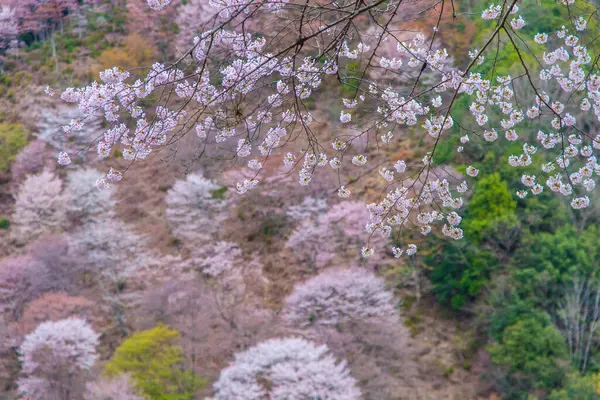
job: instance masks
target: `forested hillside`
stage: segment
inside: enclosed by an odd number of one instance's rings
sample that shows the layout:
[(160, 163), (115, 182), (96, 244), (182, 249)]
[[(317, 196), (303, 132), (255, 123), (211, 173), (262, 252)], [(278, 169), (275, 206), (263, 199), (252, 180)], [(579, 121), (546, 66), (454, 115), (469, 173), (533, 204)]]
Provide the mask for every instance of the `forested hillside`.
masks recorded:
[(300, 0), (0, 0), (0, 400), (399, 400), (600, 399), (600, 213), (595, 186), (600, 138), (599, 2), (580, 0), (511, 0), (495, 4), (472, 0)]

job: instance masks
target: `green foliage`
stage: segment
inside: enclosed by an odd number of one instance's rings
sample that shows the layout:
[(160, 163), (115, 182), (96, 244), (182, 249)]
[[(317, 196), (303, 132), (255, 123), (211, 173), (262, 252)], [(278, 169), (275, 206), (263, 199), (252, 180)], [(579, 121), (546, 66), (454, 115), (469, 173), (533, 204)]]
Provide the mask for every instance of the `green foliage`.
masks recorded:
[(548, 396), (547, 400), (600, 400), (600, 395), (598, 392), (600, 382), (598, 375), (592, 375), (582, 376), (577, 373), (567, 375), (563, 389), (559, 390), (555, 390)]
[(0, 229), (4, 229), (4, 230), (8, 229), (10, 224), (9, 220), (5, 217), (0, 217)]
[(359, 61), (351, 61), (346, 65), (344, 77), (343, 81), (342, 90), (342, 97), (347, 98), (352, 98), (356, 93), (360, 82), (359, 78), (362, 72)]
[(468, 238), (476, 241), (480, 241), (484, 232), (500, 222), (516, 223), (515, 213), (516, 203), (513, 199), (506, 182), (502, 180), (498, 173), (483, 176), (477, 183), (475, 192), (470, 200), (466, 210), (463, 222), (463, 228)]
[(0, 171), (6, 171), (11, 163), (15, 158), (20, 150), (26, 145), (28, 133), (26, 129), (21, 124), (14, 124), (4, 123), (0, 125)]
[(205, 385), (205, 381), (197, 376), (193, 371), (183, 369), (183, 349), (176, 343), (179, 338), (179, 332), (162, 324), (158, 325), (152, 329), (136, 333), (124, 341), (116, 350), (112, 358), (105, 366), (105, 373), (109, 376), (116, 376), (122, 373), (130, 374), (137, 384), (137, 388), (151, 400), (187, 400), (195, 398), (196, 391)]
[(455, 149), (452, 142), (448, 139), (444, 139), (439, 141), (436, 147), (434, 155), (432, 160), (433, 164), (438, 165), (443, 165), (450, 161), (453, 157), (455, 153)]
[(565, 226), (553, 234), (549, 233), (541, 233), (527, 237), (517, 254), (515, 262), (517, 266), (512, 269), (513, 280), (518, 288), (519, 295), (523, 298), (531, 298), (538, 305), (547, 310), (553, 310), (562, 296), (565, 288), (573, 278), (598, 274), (597, 267), (600, 261), (600, 253), (597, 246), (598, 228), (591, 226), (579, 234), (572, 226)]
[[(534, 304), (531, 301), (519, 299), (515, 293), (508, 294), (507, 298), (504, 298), (499, 301), (495, 301), (493, 292), (489, 300), (492, 305), (492, 311), (489, 316), (490, 326), (490, 334), (495, 340), (500, 341), (505, 329), (522, 319), (527, 318), (537, 319), (544, 323), (547, 319), (547, 314), (536, 309)], [(501, 288), (500, 291), (506, 290), (505, 288)]]
[(537, 318), (526, 317), (506, 328), (499, 342), (495, 343), (488, 348), (493, 362), (507, 367), (511, 373), (519, 373), (526, 382), (532, 387), (540, 389), (550, 389), (558, 387), (562, 382), (567, 366), (567, 349), (563, 338), (559, 331), (551, 324), (548, 317), (541, 321)]
[(218, 189), (211, 191), (212, 195), (212, 199), (223, 200), (225, 200), (225, 193), (227, 192), (228, 188), (229, 187), (225, 186)]
[(88, 31), (93, 32), (102, 32), (100, 33), (116, 32), (125, 33), (125, 26), (127, 18), (127, 9), (117, 6), (112, 6), (109, 12), (100, 13), (90, 12), (88, 16)]
[(445, 240), (440, 248), (425, 257), (425, 263), (433, 268), (430, 277), (433, 287), (433, 291), (437, 298), (442, 304), (446, 304), (457, 310), (462, 308), (476, 297), (484, 285), (488, 282), (491, 271), (496, 264), (496, 259), (492, 253), (474, 246), (466, 241), (453, 241)]

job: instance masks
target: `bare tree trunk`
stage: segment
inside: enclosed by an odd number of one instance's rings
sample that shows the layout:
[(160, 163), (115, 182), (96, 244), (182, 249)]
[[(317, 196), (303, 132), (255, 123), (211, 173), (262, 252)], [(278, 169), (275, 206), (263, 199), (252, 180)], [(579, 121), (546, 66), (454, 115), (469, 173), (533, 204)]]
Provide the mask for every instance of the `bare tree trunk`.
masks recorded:
[(51, 36), (52, 58), (53, 56), (55, 63), (55, 72), (58, 77), (59, 75), (59, 66), (56, 51), (56, 44), (54, 36)]
[(600, 284), (593, 277), (585, 279), (579, 278), (573, 278), (573, 283), (571, 288), (567, 290), (561, 310), (559, 312), (563, 324), (562, 329), (565, 335), (569, 351), (569, 357), (572, 363), (583, 373), (587, 369), (591, 347), (596, 338), (596, 333), (600, 324)]
[(589, 352), (594, 336), (599, 324), (600, 310), (599, 306), (600, 302), (600, 288), (596, 286), (595, 291), (595, 298), (593, 306), (593, 315), (592, 320), (590, 324), (588, 338), (585, 351), (583, 355), (583, 360), (582, 371), (585, 371), (589, 357)]

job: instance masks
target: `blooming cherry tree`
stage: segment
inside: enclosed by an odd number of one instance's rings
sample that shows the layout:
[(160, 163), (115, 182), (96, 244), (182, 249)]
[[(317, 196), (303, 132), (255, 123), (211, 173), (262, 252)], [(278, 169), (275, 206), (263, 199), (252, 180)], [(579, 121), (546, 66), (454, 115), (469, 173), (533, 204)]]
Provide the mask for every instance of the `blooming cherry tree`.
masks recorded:
[(324, 345), (320, 346), (301, 338), (286, 338), (284, 339), (270, 339), (236, 355), (233, 363), (222, 371), (218, 379), (213, 386), (214, 390), (213, 400), (237, 399), (242, 400), (257, 400), (261, 399), (286, 400), (317, 399), (330, 400), (352, 400), (360, 398), (360, 392), (356, 385), (356, 381), (349, 374), (345, 362), (337, 362)]
[(25, 304), (30, 301), (48, 288), (44, 281), (48, 279), (47, 270), (44, 264), (31, 257), (25, 256), (3, 258), (0, 264), (0, 304), (2, 304), (1, 312), (12, 313), (14, 317), (18, 316)]
[(118, 219), (107, 218), (97, 222), (84, 225), (80, 230), (74, 232), (70, 239), (69, 251), (71, 256), (78, 258), (85, 267), (99, 276), (116, 282), (132, 275), (139, 269), (145, 266), (149, 257), (141, 249), (144, 242), (143, 238)]
[[(321, 268), (325, 266), (338, 254), (342, 253), (345, 248), (363, 246), (363, 252), (368, 251), (366, 245), (369, 240), (369, 233), (365, 229), (365, 222), (369, 217), (369, 212), (363, 203), (356, 201), (343, 201), (332, 206), (324, 213), (325, 205), (314, 204), (309, 200), (304, 200), (300, 206), (291, 206), (287, 213), (293, 217), (311, 216), (302, 220), (288, 239), (285, 246), (303, 258), (308, 259), (311, 265), (316, 268)], [(376, 237), (371, 242), (380, 242), (381, 238)], [(309, 205), (316, 210), (310, 213)], [(315, 214), (319, 211), (323, 213)]]
[(32, 332), (40, 323), (48, 321), (57, 321), (76, 316), (84, 319), (89, 323), (96, 322), (100, 319), (98, 309), (94, 301), (78, 296), (70, 296), (64, 292), (49, 292), (42, 295), (27, 305), (24, 310), (16, 325), (18, 333), (24, 335)]
[(71, 172), (68, 176), (67, 188), (69, 196), (68, 211), (75, 216), (79, 217), (83, 222), (92, 222), (99, 219), (109, 218), (114, 215), (114, 207), (116, 202), (112, 196), (112, 187), (101, 191), (95, 184), (105, 178), (104, 174), (94, 169), (79, 169)]
[(66, 221), (66, 209), (67, 195), (63, 193), (61, 180), (52, 173), (46, 170), (37, 175), (29, 176), (22, 184), (17, 195), (16, 200), (15, 212), (13, 220), (15, 221), (13, 235), (16, 240), (23, 243), (29, 242), (44, 233), (48, 233), (64, 229)]
[(384, 281), (364, 269), (352, 268), (336, 268), (326, 270), (317, 276), (295, 287), (293, 292), (286, 298), (283, 312), (284, 318), (293, 323), (301, 326), (316, 325), (335, 325), (348, 320), (366, 319), (374, 317), (394, 317), (396, 313), (393, 302), (393, 295), (385, 289)]
[[(19, 184), (27, 175), (39, 174), (43, 171), (45, 164), (44, 156), (46, 148), (46, 143), (41, 140), (34, 140), (27, 145), (17, 156), (11, 165), (12, 181)], [(54, 167), (54, 164), (50, 164), (49, 167)]]
[(212, 277), (218, 277), (224, 275), (234, 274), (235, 268), (242, 269), (244, 264), (241, 249), (234, 243), (222, 241), (218, 241), (211, 247), (200, 254), (198, 254), (203, 272)]
[(125, 374), (122, 374), (113, 378), (108, 378), (104, 377), (94, 382), (88, 383), (85, 395), (85, 400), (144, 400), (144, 397), (138, 394), (129, 375)]
[(3, 5), (0, 9), (0, 47), (4, 48), (8, 46), (17, 36), (19, 32), (18, 31), (17, 10), (9, 6)]
[(208, 27), (210, 27), (210, 22), (213, 21), (214, 9), (210, 0), (190, 0), (178, 7), (175, 21), (177, 24), (181, 33), (179, 37), (178, 45), (181, 49), (185, 49), (190, 42), (191, 37), (201, 33)]
[[(352, 197), (352, 177), (356, 171), (376, 171), (386, 188), (378, 200), (368, 205), (369, 217), (362, 222), (370, 236), (386, 236), (412, 226), (427, 235), (435, 229), (454, 240), (462, 238), (462, 228), (448, 223), (447, 214), (461, 211), (469, 182), (431, 176), (442, 140), (457, 143), (455, 156), (468, 166), (463, 151), (474, 142), (519, 141), (522, 150), (508, 158), (507, 163), (517, 169), (539, 168), (535, 182), (516, 193), (520, 198), (541, 193), (544, 187), (568, 199), (575, 210), (590, 207), (589, 191), (595, 188), (594, 176), (600, 172), (596, 151), (600, 148), (600, 138), (584, 129), (584, 124), (600, 119), (600, 80), (593, 54), (593, 38), (585, 35), (588, 22), (597, 9), (593, 5), (576, 9), (584, 15), (573, 15), (568, 24), (546, 33), (525, 34), (528, 23), (519, 12), (517, 0), (481, 6), (481, 19), (490, 26), (489, 33), (463, 63), (457, 63), (442, 44), (445, 9), (458, 16), (453, 4), (442, 1), (437, 4), (351, 0), (327, 4), (309, 1), (303, 6), (288, 4), (288, 0), (266, 1), (210, 1), (215, 21), (196, 36), (185, 54), (171, 63), (157, 63), (138, 75), (115, 68), (100, 73), (100, 81), (83, 88), (67, 88), (60, 98), (77, 105), (82, 115), (65, 127), (66, 134), (81, 131), (87, 120), (102, 115), (110, 126), (98, 144), (98, 152), (103, 158), (114, 147), (120, 147), (125, 160), (143, 160), (162, 148), (175, 146), (186, 135), (195, 136), (198, 152), (222, 159), (243, 161), (252, 176), (237, 183), (236, 188), (241, 195), (260, 186), (267, 158), (280, 154), (287, 169), (297, 169), (299, 185), (309, 185), (315, 175), (330, 167), (339, 172), (339, 197)], [(314, 117), (306, 106), (307, 99), (317, 99), (324, 86), (339, 82), (352, 93), (340, 99), (339, 128), (325, 138), (313, 134)], [(416, 130), (428, 148), (421, 161), (398, 164), (371, 155), (398, 142), (409, 127)], [(486, 69), (486, 57), (495, 56), (495, 43), (510, 43), (517, 61), (515, 76), (496, 74), (497, 68)], [(249, 32), (247, 23), (268, 13), (281, 15), (268, 30)], [(404, 31), (425, 14), (434, 22), (430, 29), (400, 38), (395, 33)], [(522, 134), (530, 123), (542, 128), (534, 141)], [(170, 0), (147, 0), (153, 10), (169, 8)], [(470, 180), (480, 177), (478, 168), (472, 164), (466, 171)], [(467, 115), (455, 114), (459, 102), (470, 104)], [(362, 253), (365, 258), (374, 254), (374, 246), (367, 245)], [(573, 0), (559, 1), (571, 15)], [(413, 251), (406, 244), (393, 253)], [(541, 166), (534, 153), (544, 150)], [(151, 98), (158, 98), (151, 106), (143, 106)], [(527, 38), (536, 42), (536, 47), (527, 45)], [(360, 152), (355, 143), (367, 143)], [(374, 68), (386, 73), (372, 74)]]
[(26, 395), (42, 399), (51, 398), (53, 394), (61, 398), (69, 393), (73, 393), (77, 382), (71, 380), (81, 372), (90, 370), (97, 358), (96, 349), (99, 336), (84, 320), (77, 318), (70, 318), (54, 322), (50, 321), (41, 323), (33, 332), (26, 336), (20, 348), (21, 355), (20, 360), (22, 364), (21, 377), (19, 381), (19, 391)]
[(169, 191), (166, 198), (167, 206), (167, 217), (176, 236), (191, 242), (203, 239), (210, 239), (226, 216), (223, 212), (226, 202), (217, 192), (221, 187), (199, 174), (200, 173), (191, 174), (184, 180), (178, 180)]

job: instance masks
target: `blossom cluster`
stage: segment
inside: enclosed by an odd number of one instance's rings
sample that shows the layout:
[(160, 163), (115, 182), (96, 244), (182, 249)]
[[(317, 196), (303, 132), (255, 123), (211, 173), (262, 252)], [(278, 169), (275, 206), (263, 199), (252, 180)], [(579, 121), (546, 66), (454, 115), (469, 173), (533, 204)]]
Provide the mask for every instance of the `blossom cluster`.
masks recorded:
[[(315, 398), (356, 400), (360, 398), (360, 391), (356, 386), (356, 380), (351, 377), (345, 362), (337, 362), (326, 347), (303, 339), (290, 337), (282, 339), (269, 339), (237, 355), (231, 365), (223, 370), (213, 386), (215, 394), (212, 400), (239, 399), (258, 399), (262, 398), (283, 399), (311, 399)], [(270, 385), (262, 385), (262, 381), (268, 381)]]
[(42, 376), (54, 368), (58, 368), (67, 363), (72, 374), (81, 370), (85, 371), (90, 370), (97, 358), (96, 349), (100, 335), (95, 332), (86, 321), (74, 317), (54, 322), (50, 321), (43, 322), (32, 332), (26, 336), (20, 349), (21, 354), (20, 359), (22, 366), (21, 377), (19, 381), (19, 389), (25, 394), (38, 397), (42, 397), (51, 387), (51, 383)]
[[(552, 152), (552, 161), (544, 164), (537, 178), (531, 174), (523, 176), (524, 189), (515, 194), (521, 198), (542, 193), (544, 187), (568, 197), (575, 210), (589, 206), (588, 192), (595, 188), (594, 176), (600, 169), (593, 151), (600, 148), (600, 135), (593, 138), (577, 127), (577, 112), (572, 109), (573, 98), (578, 98), (577, 111), (592, 111), (600, 120), (600, 76), (593, 73), (592, 58), (580, 35), (588, 25), (583, 15), (574, 19), (574, 33), (564, 26), (555, 32), (541, 32), (532, 36), (533, 41), (544, 48), (539, 57), (544, 66), (539, 75), (540, 84), (534, 83), (520, 49), (513, 39), (527, 24), (514, 1), (509, 7), (491, 4), (482, 11), (481, 18), (499, 23), (486, 46), (469, 51), (469, 65), (458, 69), (449, 51), (434, 40), (440, 28), (436, 25), (431, 38), (421, 32), (401, 42), (384, 29), (375, 32), (375, 40), (395, 42), (395, 54), (385, 53), (370, 42), (358, 41), (336, 24), (301, 27), (298, 39), (285, 44), (266, 32), (256, 36), (239, 25), (240, 18), (254, 18), (261, 11), (288, 12), (291, 19), (296, 11), (284, 1), (211, 0), (219, 26), (195, 36), (189, 54), (193, 60), (193, 71), (178, 64), (154, 64), (145, 75), (136, 80), (129, 72), (113, 68), (100, 73), (100, 81), (80, 89), (68, 88), (60, 95), (64, 101), (77, 103), (82, 116), (63, 128), (66, 135), (83, 130), (86, 120), (101, 113), (110, 126), (96, 145), (98, 156), (106, 159), (117, 145), (126, 160), (143, 160), (154, 151), (177, 141), (186, 132), (194, 130), (201, 147), (211, 146), (243, 161), (252, 176), (236, 184), (237, 192), (243, 194), (258, 187), (266, 159), (304, 132), (309, 145), (300, 151), (283, 154), (283, 165), (289, 169), (297, 167), (299, 185), (309, 185), (318, 171), (329, 167), (339, 172), (342, 168), (371, 170), (373, 163), (368, 148), (356, 154), (353, 144), (375, 133), (378, 147), (396, 143), (398, 130), (419, 128), (434, 145), (419, 162), (409, 166), (404, 160), (382, 165), (375, 168), (388, 189), (381, 201), (367, 205), (370, 215), (364, 226), (369, 234), (379, 233), (387, 236), (397, 229), (413, 224), (426, 236), (438, 225), (442, 234), (457, 240), (463, 237), (459, 213), (466, 201), (467, 182), (462, 179), (433, 178), (437, 144), (463, 130), (462, 124), (472, 122), (476, 128), (461, 136), (455, 152), (462, 153), (476, 136), (490, 143), (505, 139), (511, 142), (521, 140), (526, 124), (550, 122), (548, 129), (541, 128), (534, 145), (524, 141), (522, 154), (510, 155), (507, 163), (516, 168), (532, 166), (539, 146)], [(312, 97), (331, 75), (343, 80), (342, 68), (345, 62), (360, 62), (367, 57), (376, 61), (383, 70), (397, 73), (399, 69), (412, 79), (410, 92), (383, 79), (362, 79), (353, 97), (341, 99), (340, 125), (360, 132), (355, 135), (340, 134), (332, 138), (331, 147), (316, 143), (309, 127), (315, 119), (302, 102)], [(489, 43), (501, 33), (512, 43), (526, 71), (521, 77), (499, 76), (477, 71), (484, 63)], [(180, 103), (159, 103), (152, 109), (142, 105), (169, 88)], [(470, 115), (462, 116), (459, 127), (451, 113), (458, 98), (468, 101)], [(529, 107), (517, 100), (516, 85), (527, 77), (529, 82), (525, 90), (533, 99)], [(121, 172), (113, 170), (97, 182), (102, 188), (122, 178)], [(394, 256), (416, 253), (416, 245), (392, 248)], [(338, 196), (345, 199), (352, 196), (350, 185), (339, 183)], [(163, 9), (169, 0), (147, 0), (152, 9)], [(427, 75), (428, 89), (421, 92), (415, 90), (423, 75)], [(309, 41), (323, 51), (316, 55), (301, 46)], [(471, 165), (466, 168), (466, 175), (477, 179), (480, 170)], [(70, 154), (59, 153), (59, 164), (70, 163)], [(368, 244), (361, 252), (366, 258), (375, 251)], [(543, 91), (543, 86), (558, 85), (559, 91)], [(340, 11), (340, 21), (352, 21), (352, 17)], [(211, 55), (219, 52), (220, 63), (215, 64)], [(366, 108), (373, 111), (365, 117)]]
[(284, 315), (287, 320), (302, 326), (314, 324), (323, 325), (335, 325), (348, 320), (377, 317), (392, 317), (396, 314), (393, 302), (393, 295), (385, 289), (385, 282), (371, 273), (359, 268), (333, 268), (328, 269), (317, 276), (295, 287), (293, 293), (285, 299)]

